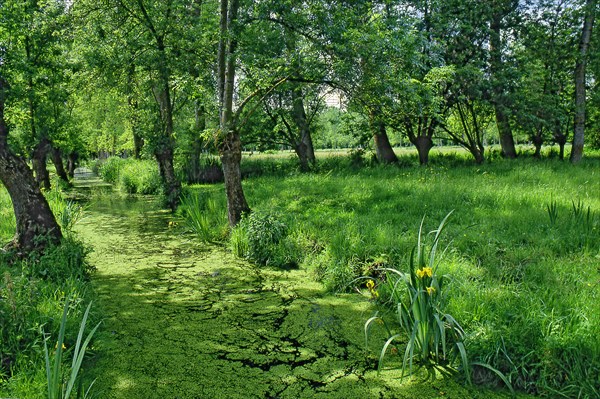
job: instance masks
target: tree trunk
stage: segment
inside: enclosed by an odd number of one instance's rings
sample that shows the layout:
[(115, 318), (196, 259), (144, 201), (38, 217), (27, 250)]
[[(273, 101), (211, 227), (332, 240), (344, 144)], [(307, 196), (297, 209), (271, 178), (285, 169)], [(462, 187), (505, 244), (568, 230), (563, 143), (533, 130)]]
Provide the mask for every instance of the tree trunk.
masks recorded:
[(70, 185), (69, 177), (65, 169), (62, 157), (59, 149), (55, 148), (51, 143), (50, 145), (50, 154), (52, 161), (55, 166), (56, 172), (59, 178), (64, 182)]
[(228, 212), (228, 217), (229, 225), (233, 227), (237, 225), (241, 220), (243, 214), (250, 211), (250, 209), (245, 198), (241, 182), (241, 173), (240, 169), (241, 155), (241, 143), (239, 134), (231, 133), (224, 141), (220, 151), (220, 156), (222, 164), (227, 198)]
[(72, 179), (74, 178), (74, 172), (77, 166), (79, 155), (76, 151), (70, 152), (67, 158), (67, 172), (68, 176)]
[(175, 171), (173, 165), (173, 154), (172, 145), (163, 145), (155, 151), (155, 157), (156, 157), (164, 187), (164, 193), (166, 200), (166, 204), (173, 212), (177, 207), (180, 201), (181, 189), (181, 184), (175, 175)]
[(485, 159), (484, 148), (474, 147), (470, 149), (471, 154), (474, 156), (475, 162), (479, 165), (484, 163)]
[(204, 142), (202, 134), (206, 127), (206, 118), (204, 106), (196, 104), (195, 111), (195, 121), (193, 134), (194, 134), (192, 145), (192, 149), (188, 163), (188, 174), (187, 178), (189, 184), (198, 183), (202, 180), (202, 172), (200, 163), (200, 159)]
[(431, 137), (427, 136), (417, 136), (411, 141), (416, 148), (418, 152), (419, 157), (419, 161), (421, 165), (427, 165), (428, 163), (430, 150), (433, 148), (433, 141)]
[(494, 13), (490, 27), (490, 64), (494, 85), (492, 89), (495, 98), (493, 100), (496, 120), (503, 157), (513, 159), (517, 157), (514, 140), (507, 113), (505, 111), (504, 102), (506, 98), (503, 88), (505, 84), (499, 79), (502, 66), (501, 29), (501, 23), (503, 16), (499, 9)]
[[(21, 254), (25, 255), (33, 251), (43, 249), (46, 245), (59, 243), (62, 237), (62, 233), (46, 200), (42, 193), (24, 159), (15, 155), (8, 146), (8, 129), (4, 117), (4, 103), (7, 86), (0, 76), (0, 179), (7, 190), (12, 202), (16, 220), (16, 234), (9, 247), (14, 248)], [(46, 239), (39, 240), (40, 236)]]
[(538, 132), (532, 136), (532, 140), (535, 148), (534, 157), (538, 159), (542, 158), (541, 157), (541, 150), (543, 143), (543, 139), (542, 132), (540, 131)]
[(167, 206), (174, 211), (179, 204), (181, 192), (181, 184), (175, 173), (173, 165), (174, 145), (173, 132), (174, 134), (173, 109), (173, 105), (171, 100), (170, 81), (170, 73), (166, 61), (166, 48), (161, 35), (156, 37), (158, 51), (162, 56), (159, 65), (159, 76), (158, 87), (154, 88), (155, 97), (160, 109), (160, 113), (163, 131), (158, 143), (155, 144), (156, 148), (154, 153), (158, 163), (163, 185)]
[(583, 154), (585, 122), (586, 92), (585, 82), (586, 72), (586, 64), (590, 40), (595, 17), (596, 0), (587, 0), (585, 4), (586, 9), (583, 28), (579, 48), (579, 55), (576, 64), (574, 77), (575, 83), (575, 117), (573, 143), (570, 157), (570, 161), (575, 164), (582, 160)]
[(298, 85), (292, 89), (293, 109), (292, 115), (299, 132), (300, 142), (294, 147), (300, 159), (301, 168), (304, 172), (310, 169), (310, 164), (314, 165), (316, 160), (310, 131), (310, 127), (308, 122), (304, 105), (302, 90)]
[(376, 152), (377, 160), (382, 163), (389, 164), (399, 162), (390, 143), (386, 130), (385, 124), (380, 121), (376, 121), (375, 124), (374, 134), (373, 135)]
[(141, 159), (141, 154), (144, 144), (144, 138), (140, 136), (138, 132), (136, 127), (132, 126), (132, 131), (134, 146), (133, 151), (133, 155), (135, 159)]
[(558, 120), (555, 124), (553, 136), (554, 141), (559, 145), (559, 158), (560, 160), (564, 160), (564, 153), (565, 145), (567, 141), (567, 135), (563, 134), (561, 130), (561, 126), (559, 121)]
[(241, 220), (242, 214), (250, 211), (242, 188), (240, 167), (241, 159), (241, 142), (239, 133), (236, 129), (236, 124), (233, 113), (233, 100), (235, 76), (236, 52), (237, 43), (232, 30), (232, 24), (236, 22), (239, 5), (239, 0), (232, 0), (230, 5), (226, 0), (221, 0), (220, 38), (218, 60), (220, 128), (222, 136), (219, 151), (223, 169), (227, 200), (229, 225), (234, 228)]
[(502, 154), (506, 158), (513, 159), (517, 158), (517, 156), (514, 139), (508, 118), (504, 112), (499, 104), (495, 104), (495, 114)]
[(300, 163), (300, 167), (303, 172), (309, 171), (310, 169), (309, 159), (308, 155), (307, 146), (301, 141), (295, 143), (294, 148), (295, 151), (299, 159)]
[(48, 190), (51, 188), (49, 173), (47, 169), (47, 155), (50, 149), (50, 142), (45, 138), (38, 142), (34, 149), (32, 156), (32, 163), (33, 169), (35, 173), (35, 180), (38, 187)]

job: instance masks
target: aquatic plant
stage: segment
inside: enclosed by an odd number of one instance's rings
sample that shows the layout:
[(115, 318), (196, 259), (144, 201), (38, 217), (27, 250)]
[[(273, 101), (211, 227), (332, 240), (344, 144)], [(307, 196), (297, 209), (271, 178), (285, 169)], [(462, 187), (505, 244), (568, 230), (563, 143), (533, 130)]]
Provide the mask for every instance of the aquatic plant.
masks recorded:
[[(100, 322), (92, 329), (83, 341), (83, 338), (89, 313), (91, 307), (91, 303), (88, 305), (81, 321), (79, 331), (72, 354), (72, 360), (69, 373), (64, 373), (63, 366), (63, 358), (66, 353), (65, 338), (65, 333), (67, 322), (68, 313), (71, 301), (67, 298), (64, 308), (57, 342), (52, 356), (48, 349), (48, 344), (49, 336), (45, 336), (44, 341), (44, 352), (48, 392), (48, 399), (67, 399), (71, 398), (76, 383), (79, 383), (77, 391), (75, 393), (75, 398), (88, 398), (92, 383), (84, 393), (81, 380), (79, 374), (86, 351), (92, 337), (100, 324)], [(66, 378), (64, 374), (69, 374)]]
[[(395, 281), (393, 295), (395, 300), (397, 321), (401, 332), (389, 336), (382, 349), (379, 358), (378, 367), (380, 371), (389, 346), (400, 337), (409, 336), (402, 363), (402, 374), (412, 374), (413, 363), (427, 368), (433, 374), (434, 368), (447, 373), (453, 371), (455, 360), (459, 358), (466, 378), (470, 382), (470, 369), (463, 341), (464, 331), (458, 322), (449, 314), (445, 313), (444, 292), (444, 277), (437, 273), (438, 264), (436, 256), (440, 236), (452, 211), (443, 220), (434, 234), (433, 242), (427, 252), (422, 236), (423, 218), (418, 235), (418, 242), (411, 254), (408, 274), (392, 268), (386, 268), (388, 280)], [(368, 332), (373, 322), (380, 321), (390, 333), (392, 331), (381, 317), (375, 316), (365, 322), (365, 339), (368, 344)], [(398, 279), (405, 284), (407, 299), (400, 291), (404, 288), (398, 283)], [(374, 293), (373, 283), (368, 289)]]

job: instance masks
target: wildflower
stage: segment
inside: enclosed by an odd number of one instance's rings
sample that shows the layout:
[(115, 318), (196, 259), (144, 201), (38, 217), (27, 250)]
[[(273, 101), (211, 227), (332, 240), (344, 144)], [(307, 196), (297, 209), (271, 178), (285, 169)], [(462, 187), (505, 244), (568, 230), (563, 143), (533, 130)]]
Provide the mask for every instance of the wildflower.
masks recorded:
[[(66, 347), (64, 343), (62, 343), (62, 350), (66, 350)], [(55, 350), (58, 349), (58, 341), (55, 346)]]
[(433, 269), (429, 267), (425, 267), (416, 271), (416, 274), (418, 278), (422, 278), (426, 276), (428, 277), (432, 277), (433, 273), (432, 270)]
[(373, 280), (369, 279), (366, 284), (366, 286), (371, 292), (374, 288), (375, 284)]
[(379, 296), (379, 295), (378, 291), (374, 290), (372, 290), (371, 293), (373, 299), (377, 299)]
[(426, 288), (427, 292), (430, 296), (434, 294), (435, 292), (436, 291), (434, 287), (428, 287)]

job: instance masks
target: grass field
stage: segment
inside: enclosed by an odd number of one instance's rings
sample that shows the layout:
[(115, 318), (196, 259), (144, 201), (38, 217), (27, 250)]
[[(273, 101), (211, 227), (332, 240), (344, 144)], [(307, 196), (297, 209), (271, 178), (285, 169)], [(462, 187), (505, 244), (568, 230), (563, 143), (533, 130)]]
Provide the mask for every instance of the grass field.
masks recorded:
[[(377, 268), (388, 267), (406, 271), (411, 248), (415, 245), (418, 228), (423, 218), (425, 229), (434, 229), (448, 212), (454, 211), (442, 241), (447, 248), (440, 268), (451, 277), (448, 309), (460, 321), (467, 332), (467, 345), (471, 357), (493, 365), (507, 375), (514, 386), (532, 393), (573, 397), (598, 397), (600, 388), (600, 313), (600, 161), (592, 156), (578, 166), (556, 160), (520, 159), (512, 162), (500, 160), (477, 167), (455, 155), (437, 155), (429, 167), (353, 167), (348, 159), (321, 158), (317, 173), (297, 174), (286, 157), (247, 159), (242, 169), (251, 172), (244, 185), (249, 204), (256, 213), (275, 215), (287, 228), (287, 237), (275, 251), (286, 251), (286, 262), (308, 269), (333, 292), (353, 290), (359, 283), (356, 278), (377, 274)], [(223, 212), (224, 196), (221, 186), (195, 186), (190, 189), (205, 201), (219, 202)], [(483, 381), (491, 377), (483, 372), (479, 377)]]

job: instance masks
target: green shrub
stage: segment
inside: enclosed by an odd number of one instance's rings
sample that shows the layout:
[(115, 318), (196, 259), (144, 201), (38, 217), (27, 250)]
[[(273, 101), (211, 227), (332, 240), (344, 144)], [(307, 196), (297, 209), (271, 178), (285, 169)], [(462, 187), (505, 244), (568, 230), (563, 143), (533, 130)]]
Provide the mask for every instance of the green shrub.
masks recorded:
[(287, 233), (287, 226), (279, 220), (275, 215), (267, 213), (263, 214), (259, 213), (251, 213), (245, 220), (248, 243), (248, 259), (260, 264), (266, 265), (275, 263), (277, 259), (277, 246), (285, 237)]
[[(16, 273), (18, 268), (0, 265), (2, 276), (0, 282), (0, 348), (0, 395), (11, 397), (42, 397), (45, 387), (40, 383), (31, 381), (36, 380), (38, 375), (43, 375), (43, 350), (41, 328), (56, 336), (60, 327), (59, 320), (67, 297), (71, 297), (71, 312), (76, 320), (82, 312), (81, 305), (87, 292), (85, 282), (70, 278), (57, 282), (44, 279), (37, 279)], [(70, 321), (65, 327), (68, 337), (75, 337), (77, 333), (77, 323)], [(68, 347), (73, 343), (69, 339)]]
[(110, 157), (103, 162), (99, 164), (98, 168), (98, 173), (101, 178), (105, 181), (112, 184), (117, 184), (120, 175), (121, 169), (127, 162), (127, 160), (119, 157)]
[(161, 194), (161, 178), (157, 167), (156, 162), (145, 160), (140, 161), (134, 160), (128, 160), (122, 166), (118, 180), (118, 185), (120, 189), (129, 194), (156, 195)]
[(22, 262), (23, 275), (29, 278), (40, 278), (50, 280), (56, 282), (64, 281), (68, 279), (86, 280), (94, 269), (89, 263), (86, 258), (91, 249), (75, 238), (70, 236), (65, 236), (58, 245), (49, 246), (42, 254), (34, 253)]

